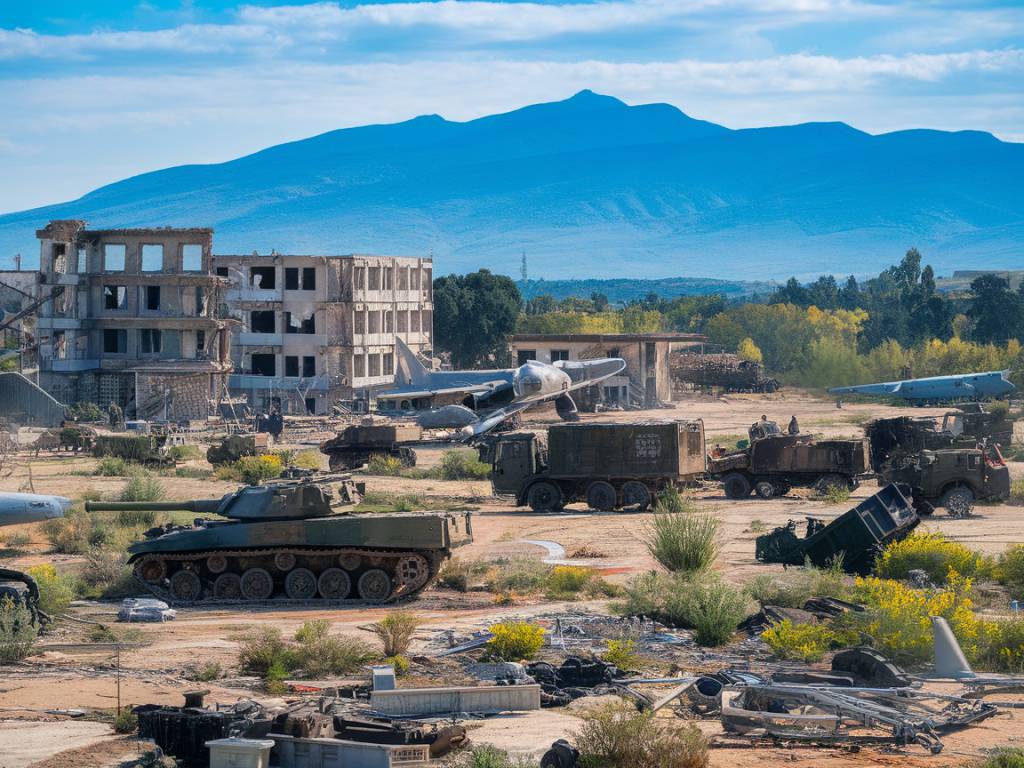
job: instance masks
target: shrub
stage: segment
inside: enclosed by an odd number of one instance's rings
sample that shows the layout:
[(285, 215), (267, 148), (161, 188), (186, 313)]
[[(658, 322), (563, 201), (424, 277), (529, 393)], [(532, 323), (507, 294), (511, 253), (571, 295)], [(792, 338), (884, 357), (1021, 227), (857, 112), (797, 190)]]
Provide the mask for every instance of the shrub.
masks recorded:
[(580, 768), (616, 768), (620, 766), (632, 768), (706, 768), (708, 764), (708, 742), (697, 726), (691, 723), (658, 726), (653, 712), (640, 712), (626, 702), (610, 702), (592, 710), (584, 716), (584, 723), (573, 737), (580, 754)]
[(694, 630), (694, 640), (701, 646), (719, 646), (729, 641), (734, 633), (738, 624), (746, 615), (746, 598), (742, 592), (715, 576), (704, 576), (688, 579), (676, 579), (675, 588), (665, 598), (665, 614), (675, 625)]
[(485, 480), (489, 478), (490, 472), (490, 466), (480, 461), (473, 450), (461, 449), (447, 450), (443, 455), (437, 471), (438, 477), (443, 480)]
[(316, 677), (352, 673), (379, 655), (357, 638), (328, 635), (329, 623), (325, 620), (313, 620), (303, 624), (294, 636), (299, 646), (294, 649), (295, 661), (295, 668), (300, 668), (307, 676)]
[(5, 595), (0, 600), (0, 664), (9, 663), (19, 661), (29, 655), (38, 631), (32, 621), (32, 614), (23, 603), (17, 602), (9, 595)]
[(369, 458), (365, 472), (372, 475), (393, 476), (397, 476), (401, 474), (402, 466), (401, 462), (398, 458), (382, 454), (373, 454)]
[(112, 456), (106, 456), (101, 458), (93, 472), (95, 476), (111, 476), (115, 477), (126, 476), (132, 473), (135, 468), (123, 458)]
[(446, 764), (446, 768), (534, 768), (536, 762), (525, 757), (515, 757), (502, 750), (489, 745), (481, 745), (460, 752)]
[[(158, 478), (148, 474), (136, 474), (131, 477), (122, 492), (121, 501), (144, 502), (159, 501), (165, 497), (165, 488)], [(143, 517), (148, 519), (149, 523), (143, 523), (150, 525), (155, 518), (151, 513), (142, 513)]]
[(234, 466), (241, 481), (250, 485), (257, 485), (267, 480), (279, 477), (282, 471), (282, 462), (279, 456), (270, 454), (242, 457), (235, 462)]
[(77, 421), (90, 422), (103, 421), (107, 419), (107, 415), (103, 411), (98, 405), (92, 402), (82, 401), (71, 405), (69, 409), (69, 413), (72, 418)]
[(28, 569), (27, 573), (35, 579), (39, 587), (40, 596), (39, 601), (40, 609), (53, 616), (63, 613), (67, 610), (75, 596), (73, 579), (65, 574), (59, 573), (52, 564), (41, 564)]
[(321, 455), (318, 451), (309, 449), (297, 452), (290, 463), (290, 466), (296, 467), (301, 469), (318, 470), (321, 468)]
[(746, 584), (746, 590), (750, 597), (762, 606), (771, 605), (786, 607), (802, 607), (810, 597), (832, 597), (842, 599), (848, 596), (850, 578), (842, 571), (841, 562), (833, 563), (828, 569), (821, 569), (814, 566), (807, 561), (803, 568), (790, 568), (781, 573), (767, 574), (760, 574)]
[(138, 724), (137, 716), (128, 708), (124, 708), (116, 713), (113, 722), (113, 727), (116, 733), (123, 734), (133, 733), (137, 730)]
[(175, 467), (174, 473), (175, 477), (181, 478), (198, 479), (204, 480), (210, 478), (214, 475), (213, 471), (204, 467), (188, 466)]
[(652, 521), (647, 530), (646, 543), (649, 552), (665, 569), (674, 572), (689, 572), (703, 570), (712, 564), (717, 554), (719, 521), (709, 514), (700, 512), (672, 488), (670, 493), (662, 492), (656, 504)]
[(549, 592), (553, 595), (575, 595), (587, 586), (590, 581), (597, 577), (593, 569), (581, 566), (558, 565), (551, 569), (546, 578), (546, 585)]
[(779, 659), (791, 659), (807, 662), (819, 661), (836, 640), (835, 634), (827, 624), (795, 624), (787, 619), (768, 627), (761, 636)]
[(208, 682), (216, 680), (220, 678), (224, 675), (224, 671), (220, 663), (213, 661), (209, 661), (190, 669), (186, 675), (188, 679), (199, 682)]
[(998, 581), (1006, 586), (1013, 598), (1018, 599), (1024, 596), (1024, 545), (1016, 544), (1010, 546), (998, 559), (993, 569), (993, 575)]
[(1010, 501), (1016, 504), (1024, 504), (1024, 478), (1017, 478), (1012, 481), (1010, 493)]
[(393, 667), (396, 676), (400, 677), (405, 675), (408, 673), (410, 666), (409, 660), (403, 655), (395, 655), (384, 658), (382, 663), (390, 665)]
[(602, 660), (626, 671), (631, 671), (636, 669), (638, 665), (638, 656), (636, 652), (636, 644), (634, 640), (630, 639), (617, 640), (611, 639), (606, 641), (607, 650), (601, 656)]
[(410, 612), (402, 610), (393, 612), (369, 627), (370, 631), (374, 633), (382, 642), (384, 655), (388, 657), (403, 655), (407, 652), (411, 644), (413, 636), (419, 624), (419, 619)]
[(831, 504), (841, 504), (846, 503), (850, 499), (851, 493), (850, 489), (844, 486), (833, 484), (828, 484), (823, 491), (818, 493), (817, 495)]
[(479, 561), (467, 561), (456, 557), (446, 562), (439, 571), (437, 582), (438, 586), (463, 592), (467, 591), (474, 580), (483, 578), (491, 568), (489, 564)]
[(184, 445), (179, 445), (171, 446), (167, 451), (167, 456), (176, 462), (179, 462), (204, 458), (204, 454), (197, 445), (189, 444)]
[(523, 556), (503, 559), (497, 561), (493, 564), (490, 575), (486, 582), (487, 590), (494, 592), (504, 592), (508, 591), (529, 592), (540, 590), (548, 577), (549, 567), (537, 559)]
[(982, 622), (978, 647), (974, 660), (983, 670), (1011, 673), (1017, 675), (1024, 673), (1024, 619), (1016, 618), (1004, 620)]
[(970, 768), (1024, 768), (1024, 749), (1017, 747), (1003, 747), (994, 749), (983, 761), (969, 763)]
[(89, 537), (93, 522), (87, 514), (80, 508), (73, 508), (62, 518), (56, 518), (45, 521), (42, 526), (43, 533), (51, 544), (56, 552), (68, 554), (81, 554), (89, 548)]
[(520, 621), (508, 621), (493, 625), (489, 628), (493, 636), (487, 643), (487, 647), (490, 657), (498, 661), (515, 661), (532, 659), (544, 644), (544, 629), (539, 626)]
[(272, 668), (276, 667), (286, 673), (297, 668), (299, 664), (298, 656), (294, 648), (284, 639), (280, 630), (276, 627), (262, 626), (254, 631), (241, 641), (239, 653), (239, 666), (243, 672), (266, 677)]
[(879, 577), (893, 579), (907, 579), (910, 570), (924, 570), (935, 584), (945, 584), (950, 572), (966, 577), (983, 576), (992, 573), (992, 564), (987, 558), (957, 542), (951, 541), (940, 533), (913, 533), (905, 539), (889, 544), (876, 560), (875, 571)]
[(132, 569), (127, 563), (128, 556), (125, 552), (107, 550), (94, 546), (86, 554), (86, 562), (79, 574), (78, 592), (82, 597), (119, 598), (138, 594), (139, 588), (132, 575)]
[(31, 537), (28, 533), (22, 532), (7, 535), (3, 541), (6, 547), (15, 550), (20, 550), (27, 546), (31, 543)]

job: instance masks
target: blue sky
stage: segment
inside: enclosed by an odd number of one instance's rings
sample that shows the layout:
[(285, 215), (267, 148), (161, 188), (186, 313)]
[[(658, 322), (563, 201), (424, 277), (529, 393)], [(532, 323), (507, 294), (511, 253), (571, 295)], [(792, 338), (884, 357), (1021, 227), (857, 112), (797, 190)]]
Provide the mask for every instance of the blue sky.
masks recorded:
[(172, 164), (219, 162), (274, 144), (348, 126), (401, 120), (431, 112), (459, 121), (567, 96), (586, 87), (634, 103), (668, 101), (693, 116), (737, 128), (836, 119), (875, 133), (913, 127), (987, 130), (1006, 140), (1024, 141), (1024, 6), (1019, 2), (915, 2), (863, 0), (606, 0), (599, 2), (426, 0), (422, 2), (226, 2), (215, 0), (0, 1), (0, 191), (0, 213), (74, 198), (102, 184)]

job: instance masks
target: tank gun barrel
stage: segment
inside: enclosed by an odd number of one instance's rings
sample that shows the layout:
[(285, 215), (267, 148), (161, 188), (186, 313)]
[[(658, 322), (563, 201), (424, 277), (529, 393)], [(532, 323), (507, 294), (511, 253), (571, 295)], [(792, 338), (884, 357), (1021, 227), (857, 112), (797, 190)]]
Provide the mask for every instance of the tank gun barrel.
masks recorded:
[(197, 500), (169, 501), (165, 502), (99, 501), (85, 501), (85, 512), (128, 511), (149, 511), (160, 512), (185, 511), (202, 514), (210, 514), (217, 513), (221, 503), (222, 499), (201, 499)]

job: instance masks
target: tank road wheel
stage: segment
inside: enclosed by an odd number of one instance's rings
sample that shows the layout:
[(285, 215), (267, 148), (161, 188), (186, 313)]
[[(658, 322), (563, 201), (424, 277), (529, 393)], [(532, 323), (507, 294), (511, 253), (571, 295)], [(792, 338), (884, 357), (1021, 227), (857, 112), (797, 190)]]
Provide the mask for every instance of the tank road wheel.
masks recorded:
[(221, 554), (215, 554), (208, 557), (206, 561), (206, 566), (210, 573), (217, 574), (223, 573), (227, 568), (228, 563), (226, 557)]
[(274, 586), (273, 580), (268, 571), (262, 568), (250, 568), (241, 575), (240, 585), (242, 597), (247, 600), (262, 600), (267, 599), (272, 595)]
[(397, 579), (400, 593), (406, 594), (415, 591), (425, 584), (429, 576), (429, 565), (426, 558), (421, 555), (409, 555), (401, 558), (398, 562), (396, 569)]
[(754, 489), (758, 497), (764, 500), (768, 500), (772, 498), (776, 495), (776, 488), (770, 481), (762, 480), (755, 484)]
[(973, 508), (974, 494), (970, 487), (961, 486), (950, 489), (944, 493), (941, 499), (941, 505), (946, 508), (948, 515), (956, 517), (964, 517), (969, 516)]
[(357, 584), (357, 589), (360, 597), (365, 600), (372, 601), (383, 601), (390, 596), (392, 589), (392, 581), (386, 572), (380, 569), (370, 569), (361, 575)]
[(298, 568), (289, 572), (285, 579), (285, 592), (288, 598), (295, 600), (304, 600), (314, 598), (317, 592), (318, 584), (317, 579), (313, 572), (305, 568)]
[(167, 569), (166, 562), (162, 559), (158, 557), (147, 557), (138, 562), (135, 566), (135, 572), (136, 576), (149, 584), (158, 584), (162, 582), (166, 575)]
[(295, 567), (296, 559), (294, 554), (285, 552), (280, 552), (274, 555), (274, 565), (279, 571), (286, 572), (290, 571)]
[(586, 497), (587, 503), (590, 508), (601, 511), (609, 511), (614, 509), (617, 504), (617, 494), (614, 488), (610, 483), (603, 481), (596, 481), (587, 488)]
[(241, 586), (241, 579), (237, 574), (231, 573), (223, 573), (216, 578), (213, 587), (213, 592), (215, 597), (222, 600), (236, 600), (241, 599), (242, 595)]
[(534, 512), (547, 513), (558, 511), (563, 505), (561, 491), (554, 483), (542, 481), (535, 484), (530, 488), (527, 499), (528, 504)]
[(328, 600), (341, 600), (348, 596), (351, 588), (351, 580), (348, 574), (344, 570), (337, 568), (329, 568), (319, 575), (318, 583), (318, 590), (321, 597)]
[(198, 575), (189, 570), (181, 570), (172, 575), (170, 582), (170, 592), (175, 601), (184, 602), (192, 602), (196, 600), (201, 596), (202, 590), (202, 585)]
[(359, 554), (349, 553), (347, 554), (343, 554), (338, 557), (338, 562), (341, 567), (347, 571), (355, 571), (362, 565), (362, 559)]
[(637, 481), (629, 481), (624, 484), (622, 489), (623, 503), (623, 507), (632, 508), (639, 512), (645, 511), (650, 506), (651, 498), (651, 494), (648, 488), (644, 483)]
[(723, 489), (727, 497), (731, 499), (740, 499), (748, 497), (751, 492), (751, 483), (745, 475), (738, 473), (728, 473), (722, 480)]

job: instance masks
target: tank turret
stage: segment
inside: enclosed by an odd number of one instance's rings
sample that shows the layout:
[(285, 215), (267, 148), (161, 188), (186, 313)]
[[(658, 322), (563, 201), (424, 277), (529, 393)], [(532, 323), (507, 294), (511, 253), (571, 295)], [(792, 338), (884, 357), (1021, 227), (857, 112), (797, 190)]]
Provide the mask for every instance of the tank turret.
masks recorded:
[(196, 519), (190, 527), (171, 523), (146, 531), (145, 539), (128, 547), (135, 577), (149, 591), (175, 604), (238, 602), (306, 603), (385, 602), (411, 596), (429, 584), (453, 548), (472, 541), (470, 517), (467, 513), (352, 514), (351, 506), (361, 499), (361, 489), (346, 476), (312, 477), (241, 488), (218, 499), (159, 502), (87, 502), (86, 511), (187, 511), (222, 519)]

